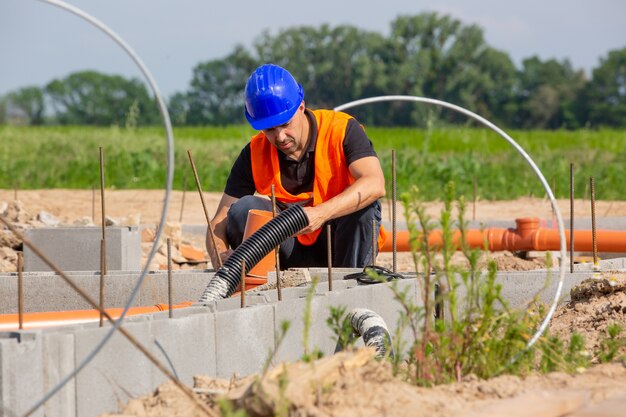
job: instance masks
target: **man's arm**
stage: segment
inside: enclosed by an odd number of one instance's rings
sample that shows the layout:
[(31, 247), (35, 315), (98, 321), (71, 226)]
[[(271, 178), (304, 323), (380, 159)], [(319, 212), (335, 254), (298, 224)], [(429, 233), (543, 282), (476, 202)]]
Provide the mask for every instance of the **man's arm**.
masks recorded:
[(318, 229), (327, 221), (355, 212), (369, 205), (385, 195), (385, 184), (384, 175), (378, 158), (374, 156), (359, 159), (351, 163), (348, 168), (355, 181), (341, 193), (329, 200), (314, 207), (305, 207), (304, 209), (309, 219), (309, 226), (299, 233), (308, 233)]
[(233, 251), (229, 249), (229, 244), (227, 240), (226, 231), (228, 209), (239, 199), (224, 193), (221, 199), (215, 214), (211, 221), (211, 225), (215, 241), (215, 248), (214, 246), (208, 229), (207, 228), (206, 243), (207, 251), (210, 257), (213, 268), (217, 269), (220, 264), (218, 261), (218, 256), (223, 264)]

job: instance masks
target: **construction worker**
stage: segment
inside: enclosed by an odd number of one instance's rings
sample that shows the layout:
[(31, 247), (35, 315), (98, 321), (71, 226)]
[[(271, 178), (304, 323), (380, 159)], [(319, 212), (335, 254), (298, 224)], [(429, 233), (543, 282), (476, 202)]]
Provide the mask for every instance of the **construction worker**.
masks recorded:
[(257, 68), (248, 79), (245, 89), (245, 116), (253, 128), (260, 131), (243, 149), (233, 165), (220, 202), (212, 221), (216, 248), (207, 232), (207, 248), (214, 266), (218, 265), (216, 255), (224, 262), (236, 247), (241, 244), (249, 210), (254, 209), (272, 211), (271, 186), (274, 185), (278, 213), (293, 204), (302, 205), (310, 224), (296, 236), (288, 239), (280, 245), (280, 264), (282, 269), (297, 267), (327, 266), (327, 224), (331, 224), (333, 267), (364, 267), (372, 262), (372, 232), (377, 234), (378, 248), (384, 241), (385, 233), (381, 226), (381, 205), (378, 200), (385, 195), (384, 175), (374, 148), (360, 124), (348, 114), (329, 110), (311, 110), (305, 107), (303, 88), (286, 69), (276, 65), (266, 64)]

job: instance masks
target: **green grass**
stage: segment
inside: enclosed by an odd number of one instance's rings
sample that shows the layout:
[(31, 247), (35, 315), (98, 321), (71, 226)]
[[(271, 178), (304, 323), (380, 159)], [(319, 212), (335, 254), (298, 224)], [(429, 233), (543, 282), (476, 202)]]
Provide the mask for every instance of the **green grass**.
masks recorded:
[[(156, 127), (131, 130), (116, 127), (106, 128), (80, 127), (17, 127), (1, 126), (0, 134), (0, 188), (8, 189), (71, 188), (87, 189), (99, 185), (99, 146), (104, 148), (106, 187), (121, 189), (163, 188), (165, 183), (166, 145), (164, 130)], [(398, 194), (409, 190), (411, 185), (417, 185), (425, 199), (441, 199), (441, 190), (448, 181), (454, 181), (460, 194), (471, 196), (475, 177), (480, 198), (489, 200), (508, 199), (524, 196), (545, 196), (540, 182), (520, 155), (501, 137), (491, 130), (466, 128), (446, 128), (431, 130), (371, 127), (365, 129), (375, 145), (384, 169), (389, 189), (391, 185), (391, 150), (396, 149)], [(531, 156), (550, 184), (555, 184), (557, 197), (566, 198), (569, 192), (569, 163), (574, 163), (576, 175), (575, 193), (578, 198), (587, 196), (589, 177), (594, 176), (596, 199), (625, 200), (626, 188), (622, 182), (626, 176), (626, 131), (610, 130), (581, 130), (577, 131), (510, 131), (506, 132)], [(186, 150), (191, 150), (205, 191), (222, 191), (232, 163), (254, 131), (246, 125), (225, 127), (175, 128), (175, 170), (174, 187), (181, 190), (186, 175), (188, 190), (195, 187)]]

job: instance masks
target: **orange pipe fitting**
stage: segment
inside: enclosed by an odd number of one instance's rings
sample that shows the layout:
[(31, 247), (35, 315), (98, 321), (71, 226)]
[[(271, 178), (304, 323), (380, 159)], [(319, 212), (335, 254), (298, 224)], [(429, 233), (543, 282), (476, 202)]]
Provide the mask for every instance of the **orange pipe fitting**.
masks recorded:
[[(23, 329), (31, 329), (100, 321), (100, 310), (69, 310), (67, 311), (41, 312), (24, 313), (23, 318)], [(167, 311), (170, 307), (166, 304), (157, 304), (153, 306), (147, 306), (133, 307), (129, 308), (126, 316), (154, 313), (161, 311)], [(14, 331), (19, 329), (18, 314), (4, 314), (0, 316), (0, 331)], [(124, 308), (110, 308), (105, 310), (111, 318), (116, 319), (120, 317)], [(194, 303), (188, 301), (173, 305), (171, 309), (177, 309), (189, 307)]]
[[(466, 231), (466, 238), (468, 245), (472, 248), (485, 248), (490, 251), (544, 251), (560, 249), (560, 238), (558, 230), (539, 228), (539, 218), (521, 218), (516, 220), (517, 229), (492, 228), (481, 230), (472, 229)], [(596, 235), (596, 244), (598, 252), (626, 253), (626, 231), (619, 231), (597, 230)], [(592, 251), (592, 231), (587, 230), (583, 231), (574, 231), (574, 251)], [(396, 247), (399, 252), (411, 251), (408, 231), (397, 231), (396, 236)], [(443, 244), (442, 234), (441, 230), (435, 230), (429, 235), (428, 242), (430, 248), (440, 248)], [(381, 250), (383, 252), (392, 252), (392, 239), (387, 239)], [(454, 249), (459, 249), (460, 232), (453, 232)], [(569, 248), (570, 232), (565, 231), (566, 244)]]
[[(270, 251), (267, 255), (258, 262), (252, 269), (248, 271), (247, 278), (257, 278), (255, 279), (246, 279), (246, 289), (250, 289), (258, 285), (266, 284), (267, 280), (267, 274), (275, 269), (275, 256), (274, 251)], [(249, 237), (261, 227), (273, 219), (273, 213), (269, 211), (252, 209), (248, 213), (247, 221), (245, 226), (243, 240), (245, 240)], [(259, 280), (264, 280), (260, 284), (256, 282)]]

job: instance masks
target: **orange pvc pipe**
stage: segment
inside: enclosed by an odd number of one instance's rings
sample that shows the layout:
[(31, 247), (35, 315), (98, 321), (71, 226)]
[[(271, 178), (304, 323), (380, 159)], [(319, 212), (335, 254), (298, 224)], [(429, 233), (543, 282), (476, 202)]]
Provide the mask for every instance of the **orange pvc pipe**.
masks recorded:
[[(100, 318), (100, 314), (99, 310), (70, 310), (66, 311), (24, 313), (23, 329), (32, 329), (74, 324), (93, 322), (97, 322)], [(130, 307), (126, 316), (154, 313), (161, 311), (167, 311), (170, 307), (166, 304), (157, 304), (153, 306)], [(18, 330), (18, 314), (4, 314), (0, 316), (0, 331), (9, 331)], [(104, 310), (114, 319), (120, 318), (123, 308), (109, 308)], [(177, 309), (189, 307), (194, 303), (191, 302), (182, 302), (172, 306), (172, 309)]]
[[(544, 251), (560, 249), (560, 238), (558, 230), (539, 228), (539, 218), (522, 218), (516, 219), (517, 229), (504, 229), (492, 228), (481, 230), (470, 229), (466, 233), (467, 244), (472, 248), (486, 248), (490, 251)], [(597, 230), (596, 235), (597, 250), (601, 252), (626, 253), (626, 231)], [(574, 251), (592, 251), (592, 231), (587, 230), (583, 231), (574, 231)], [(399, 252), (411, 251), (408, 231), (397, 231), (396, 236), (396, 247)], [(428, 240), (429, 247), (434, 248), (441, 247), (443, 243), (441, 230), (435, 230), (429, 235)], [(392, 241), (388, 238), (380, 251), (387, 252), (392, 251)], [(460, 232), (456, 231), (453, 235), (453, 240), (456, 249), (459, 249)], [(570, 232), (565, 231), (566, 245), (569, 246)]]
[[(252, 269), (248, 271), (248, 278), (262, 279), (264, 282), (255, 285), (256, 280), (252, 280), (246, 279), (246, 288), (249, 289), (253, 288), (254, 286), (263, 284), (267, 282), (267, 274), (275, 269), (275, 256), (273, 251), (270, 251), (267, 255), (258, 262)], [(261, 227), (273, 219), (273, 213), (269, 211), (253, 209), (249, 211), (244, 232), (243, 240), (245, 240), (249, 237)], [(247, 285), (252, 284), (251, 288)]]

